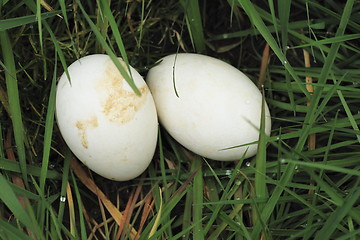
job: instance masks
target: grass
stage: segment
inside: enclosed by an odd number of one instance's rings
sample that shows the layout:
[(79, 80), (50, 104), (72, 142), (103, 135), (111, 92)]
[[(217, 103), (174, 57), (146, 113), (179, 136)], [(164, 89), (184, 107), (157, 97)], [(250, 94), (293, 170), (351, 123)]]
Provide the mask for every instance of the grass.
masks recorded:
[[(223, 0), (183, 1), (63, 1), (16, 1), (0, 1), (0, 129), (0, 239), (231, 239), (360, 239), (360, 213), (359, 205), (360, 153), (360, 69), (360, 5), (358, 1), (296, 0), (280, 4), (276, 1)], [(120, 56), (143, 75), (162, 57), (176, 52), (196, 52), (219, 58), (242, 70), (257, 84), (264, 87), (264, 96), (272, 115), (272, 136), (261, 134), (257, 157), (231, 162), (215, 162), (190, 153), (175, 141), (161, 127), (156, 154), (148, 169), (138, 178), (125, 182), (112, 182), (89, 171), (75, 159), (61, 138), (54, 116), (56, 81), (72, 62), (83, 56), (96, 53), (105, 53), (114, 58)], [(119, 63), (119, 71), (126, 72)]]

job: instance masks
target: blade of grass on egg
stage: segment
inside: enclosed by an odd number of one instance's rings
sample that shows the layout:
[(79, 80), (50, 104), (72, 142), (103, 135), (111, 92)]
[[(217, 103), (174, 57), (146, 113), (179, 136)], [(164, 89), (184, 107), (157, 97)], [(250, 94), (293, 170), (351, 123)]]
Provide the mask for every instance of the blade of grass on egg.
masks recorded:
[(111, 30), (112, 30), (112, 35), (114, 38), (121, 55), (122, 58), (129, 68), (129, 63), (126, 52), (119, 29), (119, 28), (112, 13), (109, 5), (107, 1), (108, 0), (101, 0), (100, 2), (100, 6), (109, 22)]
[(128, 83), (129, 85), (137, 95), (141, 96), (141, 92), (139, 90), (136, 86), (132, 78), (131, 74), (129, 75), (128, 71), (126, 71), (115, 54), (110, 47), (106, 42), (101, 33), (93, 22), (90, 18), (88, 14), (86, 12), (84, 8), (79, 0), (77, 0), (78, 5), (80, 9), (86, 20), (90, 26), (97, 39), (105, 50), (106, 52), (112, 60), (120, 72), (121, 74)]
[(28, 188), (27, 173), (28, 175), (27, 169), (25, 147), (25, 142), (24, 129), (21, 110), (19, 93), (17, 81), (15, 62), (11, 43), (7, 31), (0, 31), (0, 39), (2, 54), (4, 60), (5, 70), (5, 75), (6, 85), (9, 103), (9, 107), (11, 115), (12, 122), (15, 141), (20, 167), (22, 175), (26, 188)]

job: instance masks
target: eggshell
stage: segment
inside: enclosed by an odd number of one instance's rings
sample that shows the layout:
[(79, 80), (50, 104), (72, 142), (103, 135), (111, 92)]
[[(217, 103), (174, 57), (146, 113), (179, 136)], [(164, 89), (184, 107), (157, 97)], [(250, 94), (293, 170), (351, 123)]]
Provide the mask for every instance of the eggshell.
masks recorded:
[[(159, 120), (170, 135), (182, 145), (195, 153), (210, 159), (225, 161), (237, 160), (244, 156), (247, 158), (255, 155), (257, 151), (257, 144), (250, 144), (259, 139), (259, 134), (262, 100), (262, 95), (253, 82), (244, 74), (234, 67), (218, 59), (198, 54), (183, 54), (172, 55), (162, 58), (159, 64), (152, 68), (147, 75), (147, 83), (153, 95), (157, 109)], [(271, 128), (271, 122), (269, 108), (265, 106), (266, 123), (265, 132), (269, 135)], [(229, 149), (228, 148), (245, 144), (251, 145)]]
[[(135, 84), (141, 92), (141, 96), (137, 95), (122, 76), (108, 55), (96, 54), (84, 57), (76, 61), (68, 67), (71, 83), (64, 72), (58, 83), (56, 99), (56, 118), (61, 133), (65, 141), (74, 154), (87, 166), (96, 173), (110, 179), (122, 181), (134, 178), (141, 174), (148, 166), (152, 159), (156, 146), (158, 130), (158, 123), (155, 105), (149, 89), (140, 74), (134, 69), (130, 67)], [(124, 67), (124, 62), (119, 59)]]

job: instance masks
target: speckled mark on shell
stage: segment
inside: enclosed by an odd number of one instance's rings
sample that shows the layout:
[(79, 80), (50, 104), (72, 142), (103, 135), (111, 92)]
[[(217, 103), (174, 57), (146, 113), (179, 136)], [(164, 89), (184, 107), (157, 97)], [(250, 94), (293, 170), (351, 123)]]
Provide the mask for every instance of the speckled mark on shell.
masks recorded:
[(97, 127), (98, 127), (98, 121), (97, 116), (92, 116), (90, 119), (86, 120), (77, 121), (76, 124), (76, 128), (77, 128), (79, 132), (78, 133), (81, 139), (81, 143), (84, 148), (88, 149), (88, 145), (87, 132), (88, 129), (93, 129)]
[[(110, 59), (106, 64), (104, 78), (98, 82), (98, 87), (100, 95), (100, 99), (101, 105), (103, 109), (102, 111), (109, 121), (114, 123), (123, 124), (128, 122), (132, 120), (137, 112), (142, 106), (146, 101), (149, 90), (147, 86), (145, 85), (139, 89), (141, 93), (141, 96), (139, 96), (131, 90), (130, 91), (123, 89), (126, 80), (122, 76), (113, 62)], [(120, 61), (124, 67), (126, 67), (123, 61), (121, 59)]]

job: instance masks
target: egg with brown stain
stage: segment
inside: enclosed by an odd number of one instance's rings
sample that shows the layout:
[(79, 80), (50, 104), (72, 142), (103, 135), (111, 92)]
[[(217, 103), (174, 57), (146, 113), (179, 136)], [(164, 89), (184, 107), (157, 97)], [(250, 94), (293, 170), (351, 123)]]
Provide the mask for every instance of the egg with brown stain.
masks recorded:
[[(257, 142), (259, 138), (259, 134), (262, 106), (262, 94), (253, 82), (244, 74), (236, 68), (218, 59), (200, 54), (180, 53), (167, 56), (161, 59), (157, 65), (150, 70), (147, 76), (147, 82), (155, 101), (160, 122), (171, 136), (186, 148), (197, 154), (210, 159), (224, 161), (231, 161), (254, 156), (257, 152)], [(265, 133), (269, 136), (271, 128), (271, 119), (269, 109), (265, 102), (264, 106), (265, 116)]]
[[(158, 131), (158, 125), (157, 114), (153, 98), (146, 83), (138, 72), (130, 66), (131, 75), (135, 84), (140, 91), (141, 95), (136, 94), (121, 74), (114, 63), (108, 55), (100, 54), (95, 54), (81, 58), (70, 65), (68, 70), (70, 82), (65, 71), (58, 82), (56, 96), (56, 118), (61, 133), (66, 143), (77, 158), (93, 171), (102, 176), (111, 180), (124, 181), (132, 179), (144, 172), (152, 160), (156, 147)], [(126, 68), (126, 64), (119, 58), (120, 63)]]

